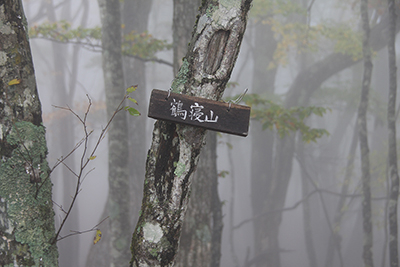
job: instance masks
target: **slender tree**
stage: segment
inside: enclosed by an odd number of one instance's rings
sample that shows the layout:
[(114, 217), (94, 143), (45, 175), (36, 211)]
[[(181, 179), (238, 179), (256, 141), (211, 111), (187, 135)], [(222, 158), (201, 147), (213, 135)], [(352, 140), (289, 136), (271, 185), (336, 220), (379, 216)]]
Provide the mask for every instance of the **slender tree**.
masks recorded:
[(48, 176), (50, 172), (46, 159), (47, 149), (45, 138), (45, 131), (42, 121), (41, 105), (37, 89), (29, 42), (26, 31), (27, 25), (21, 1), (5, 0), (0, 3), (0, 129), (0, 154), (2, 159), (0, 163), (0, 234), (0, 266), (58, 266), (58, 251), (56, 245), (54, 223), (54, 214), (52, 206), (52, 185)]
[[(132, 239), (132, 255), (131, 266), (172, 266), (177, 252), (184, 215), (187, 207), (190, 185), (204, 139), (205, 129), (180, 125), (163, 121), (157, 121), (154, 126), (152, 143), (147, 157), (145, 183), (141, 214)], [(200, 13), (193, 34), (188, 51), (178, 74), (171, 87), (174, 92), (192, 95), (217, 100), (221, 98), (235, 63), (246, 26), (247, 16), (251, 2), (243, 0), (230, 1), (204, 0), (200, 9)]]
[(360, 4), (362, 22), (363, 36), (363, 49), (364, 69), (361, 92), (361, 98), (358, 111), (359, 138), (361, 158), (362, 187), (363, 191), (362, 211), (363, 215), (363, 225), (364, 237), (363, 256), (364, 266), (369, 267), (373, 267), (373, 258), (372, 254), (373, 236), (371, 206), (371, 190), (370, 186), (371, 176), (370, 172), (369, 151), (367, 128), (367, 114), (370, 86), (373, 67), (371, 57), (371, 48), (369, 43), (370, 31), (368, 12), (368, 0), (361, 0), (361, 6)]
[(389, 245), (390, 267), (398, 267), (398, 227), (397, 212), (399, 188), (399, 180), (397, 162), (396, 121), (396, 103), (397, 81), (396, 52), (395, 47), (396, 25), (396, 17), (395, 0), (388, 0), (388, 10), (390, 18), (388, 48), (389, 70), (389, 93), (387, 117), (388, 123), (388, 171), (390, 186), (390, 199), (388, 208), (389, 226)]
[[(107, 203), (108, 213), (110, 217), (110, 266), (125, 266), (129, 261), (129, 236), (131, 231), (129, 214), (130, 204), (130, 186), (128, 172), (128, 152), (126, 144), (128, 134), (126, 112), (118, 114), (114, 119), (108, 134), (109, 162), (109, 195)], [(102, 30), (102, 54), (104, 78), (106, 95), (107, 114), (108, 120), (113, 115), (115, 108), (124, 96), (124, 85), (122, 61), (121, 46), (121, 27), (120, 4), (120, 0), (98, 0), (101, 14)]]
[[(255, 121), (250, 124), (252, 134), (251, 139), (251, 195), (251, 199), (253, 216), (256, 217), (266, 211), (267, 206), (264, 205), (267, 197), (265, 193), (268, 189), (272, 176), (274, 137), (273, 131), (263, 131), (261, 123)], [(261, 94), (273, 94), (277, 68), (271, 68), (270, 65), (274, 62), (273, 57), (277, 44), (271, 26), (262, 22), (272, 16), (271, 14), (265, 18), (260, 18), (255, 26), (254, 49), (253, 53), (254, 63), (253, 69), (252, 86), (253, 93)], [(254, 222), (254, 256), (259, 257), (266, 253), (268, 234), (265, 227), (267, 218), (263, 217), (258, 217)], [(264, 261), (256, 262), (256, 266), (262, 266)]]

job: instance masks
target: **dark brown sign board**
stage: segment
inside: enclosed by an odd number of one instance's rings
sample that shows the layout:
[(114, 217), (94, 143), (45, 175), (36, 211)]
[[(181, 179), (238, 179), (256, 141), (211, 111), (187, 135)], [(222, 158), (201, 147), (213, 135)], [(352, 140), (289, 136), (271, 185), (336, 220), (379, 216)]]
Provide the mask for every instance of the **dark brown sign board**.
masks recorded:
[(161, 90), (154, 89), (151, 94), (148, 115), (148, 117), (160, 120), (165, 120), (178, 123), (205, 128), (211, 130), (242, 136), (247, 136), (248, 132), (250, 115), (250, 107), (236, 104), (210, 100), (208, 99), (179, 94)]

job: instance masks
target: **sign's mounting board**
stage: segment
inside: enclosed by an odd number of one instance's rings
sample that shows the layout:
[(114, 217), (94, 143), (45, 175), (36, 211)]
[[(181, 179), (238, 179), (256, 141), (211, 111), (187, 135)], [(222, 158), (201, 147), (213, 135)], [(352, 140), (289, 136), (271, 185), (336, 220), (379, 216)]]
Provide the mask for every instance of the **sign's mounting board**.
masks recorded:
[(195, 126), (226, 133), (242, 136), (247, 136), (248, 134), (250, 111), (250, 107), (201, 98), (154, 89), (151, 94), (149, 107), (148, 116), (155, 119), (163, 120)]

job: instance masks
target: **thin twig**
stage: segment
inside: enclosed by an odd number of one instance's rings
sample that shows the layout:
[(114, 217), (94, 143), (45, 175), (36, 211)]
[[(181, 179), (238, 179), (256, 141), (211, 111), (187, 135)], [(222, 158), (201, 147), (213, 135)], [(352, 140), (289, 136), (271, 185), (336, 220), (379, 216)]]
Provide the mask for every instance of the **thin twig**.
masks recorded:
[(60, 205), (54, 201), (52, 201), (54, 205), (56, 205), (60, 210), (66, 214), (66, 212), (63, 208), (62, 205)]
[(65, 236), (60, 237), (57, 241), (59, 241), (68, 237), (80, 234), (82, 234), (97, 230), (98, 230), (98, 226), (102, 224), (105, 220), (109, 218), (109, 216), (108, 216), (105, 218), (99, 223), (90, 229), (82, 231), (75, 231), (71, 230), (72, 233), (69, 234)]
[(65, 158), (58, 162), (57, 161), (57, 166), (61, 164), (65, 165), (77, 178), (75, 192), (72, 197), (72, 201), (67, 211), (64, 211), (65, 215), (51, 243), (55, 243), (58, 241), (74, 234), (72, 234), (59, 238), (61, 232), (67, 220), (76, 201), (78, 195), (81, 191), (81, 186), (83, 182), (87, 176), (93, 169), (92, 169), (84, 175), (84, 170), (92, 159), (101, 142), (104, 138), (109, 128), (111, 123), (115, 117), (117, 113), (123, 110), (123, 106), (125, 99), (129, 96), (126, 93), (118, 106), (107, 123), (105, 127), (101, 132), (94, 147), (90, 153), (88, 148), (89, 138), (93, 131), (88, 132), (87, 127), (87, 118), (91, 108), (92, 102), (89, 96), (87, 94), (88, 102), (89, 102), (88, 107), (83, 117), (81, 117), (69, 107), (55, 107), (66, 110), (72, 113), (82, 124), (84, 133), (84, 137), (73, 150), (69, 155), (76, 151), (77, 147), (83, 146), (83, 150), (82, 155), (80, 161), (79, 173), (76, 173), (69, 168), (64, 162)]

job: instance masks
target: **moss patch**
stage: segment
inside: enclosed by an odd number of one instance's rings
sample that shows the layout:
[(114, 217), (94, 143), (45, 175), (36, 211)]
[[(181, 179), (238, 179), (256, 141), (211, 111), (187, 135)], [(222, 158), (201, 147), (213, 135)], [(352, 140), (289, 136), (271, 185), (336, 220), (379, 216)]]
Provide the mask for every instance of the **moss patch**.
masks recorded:
[(184, 57), (182, 65), (178, 73), (171, 86), (172, 91), (175, 93), (180, 93), (183, 91), (184, 87), (184, 85), (187, 81), (189, 70), (189, 63), (187, 59), (185, 58)]

